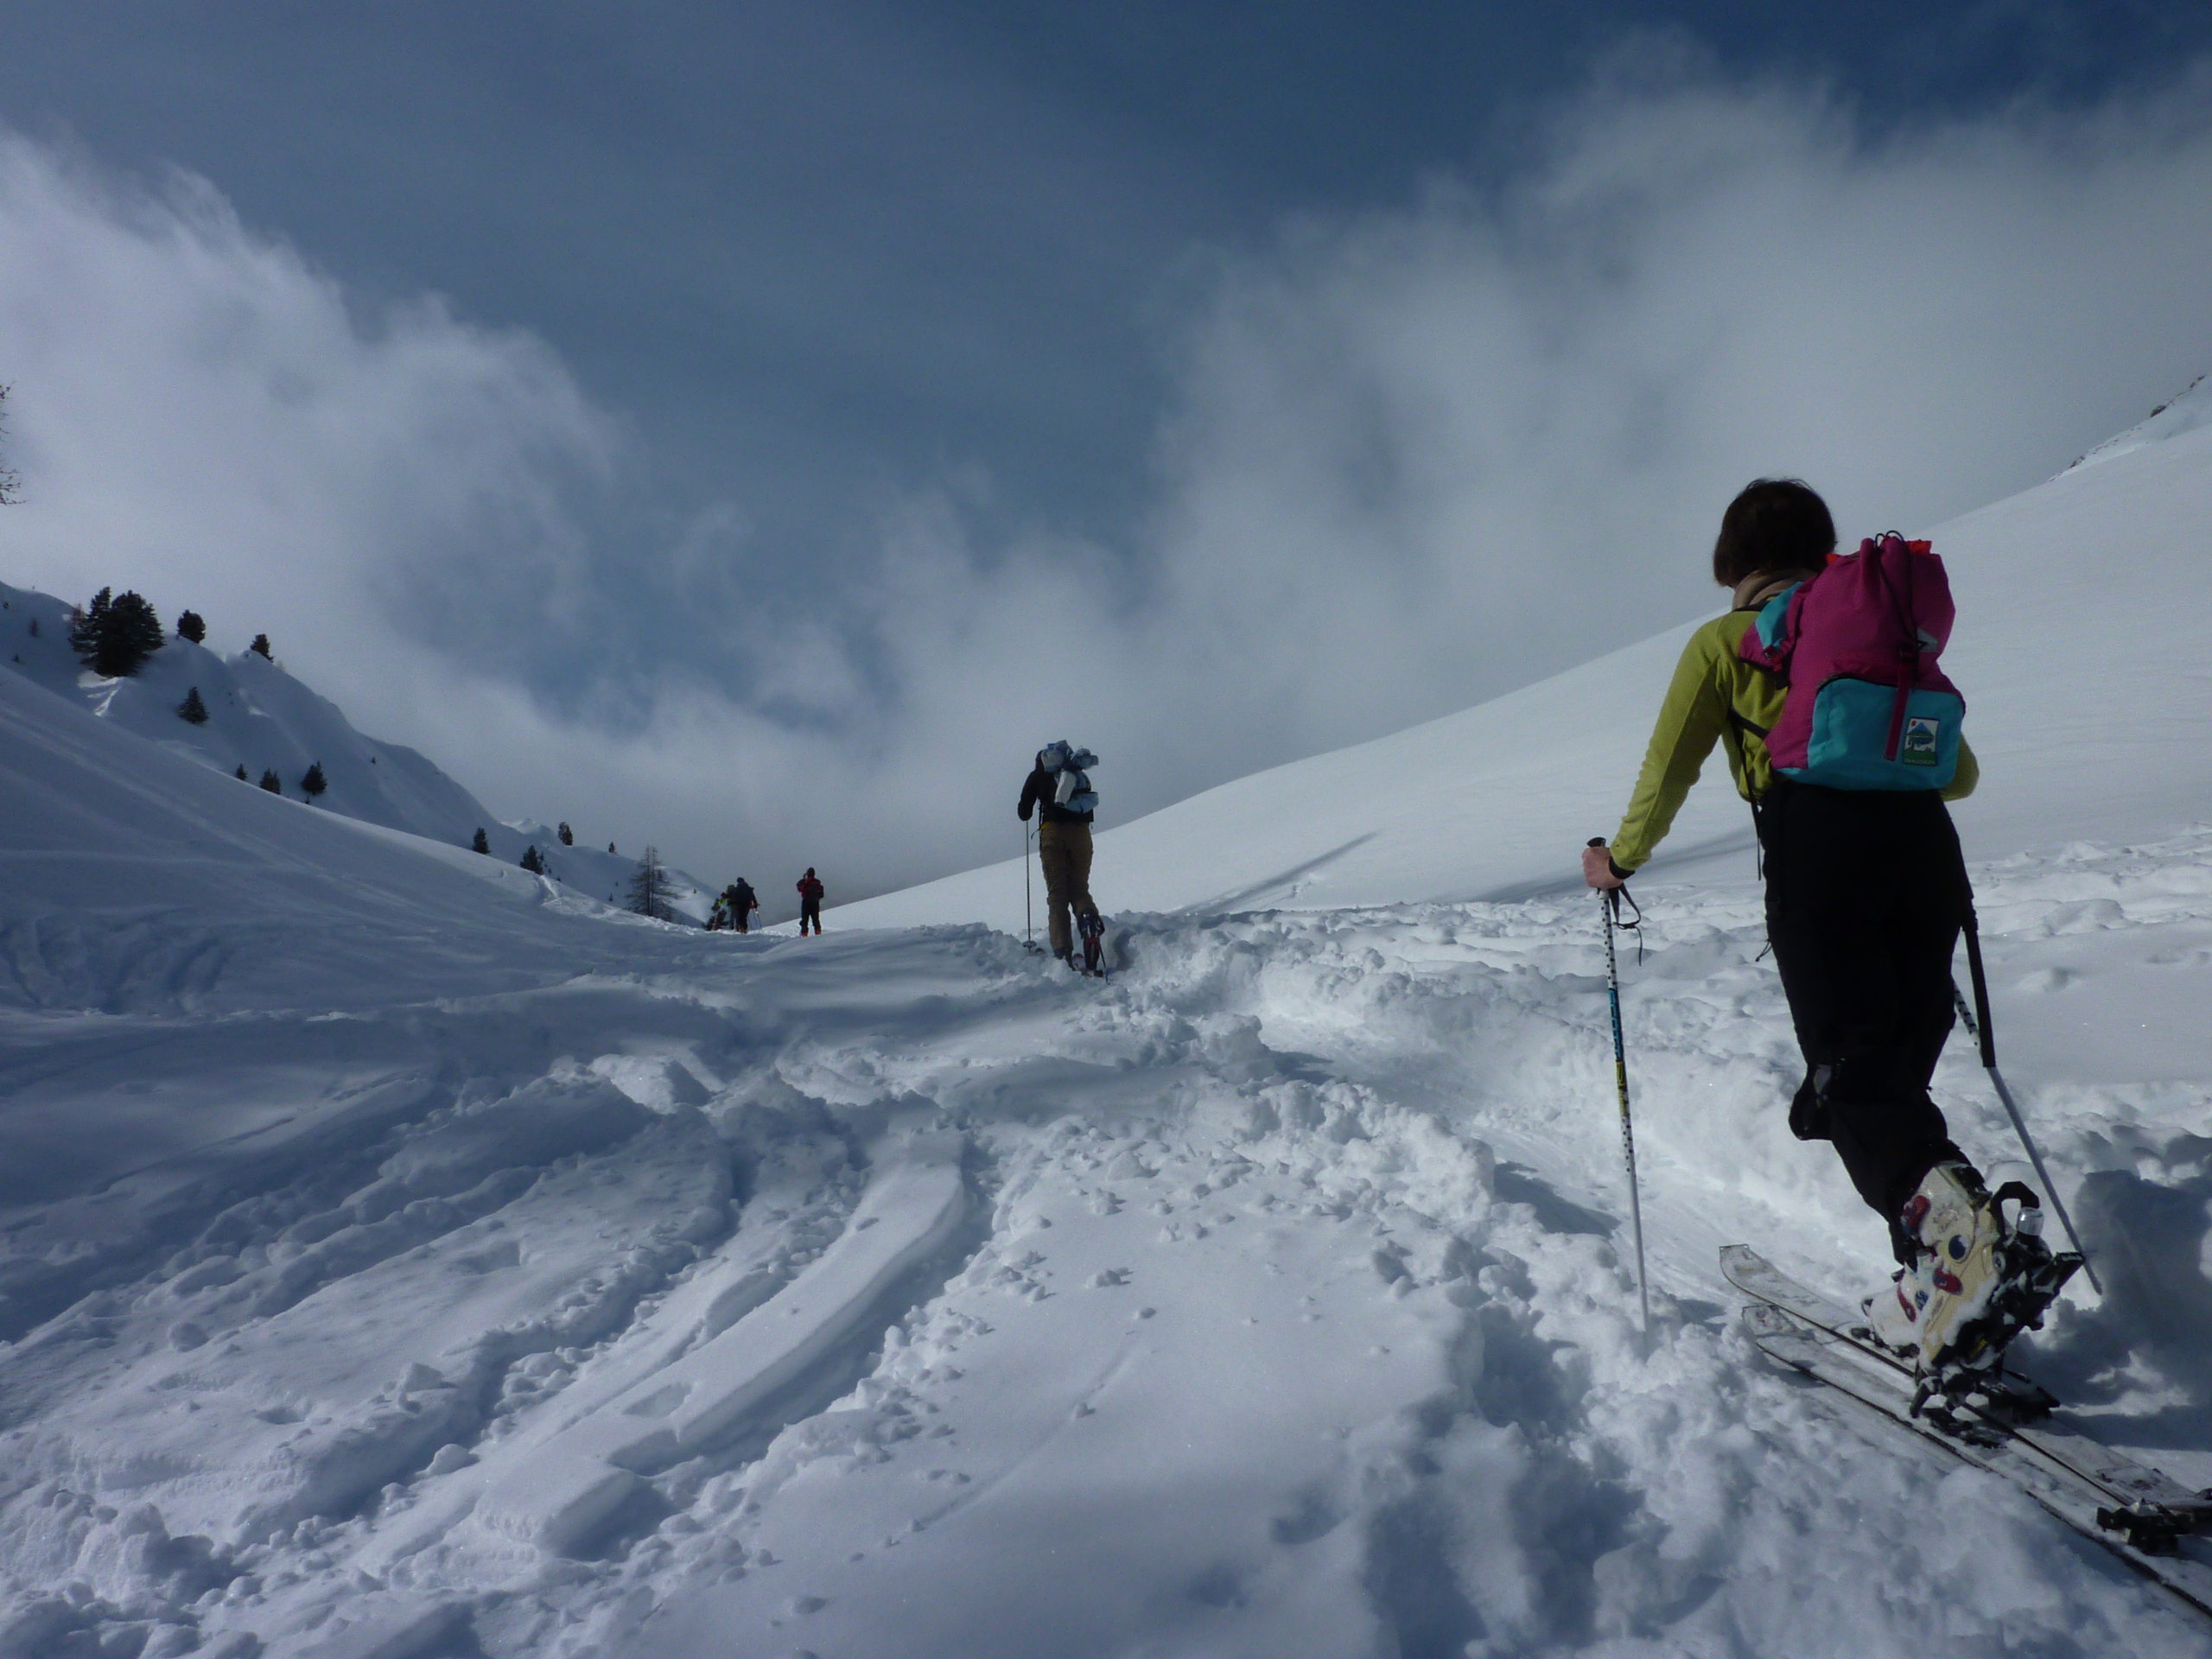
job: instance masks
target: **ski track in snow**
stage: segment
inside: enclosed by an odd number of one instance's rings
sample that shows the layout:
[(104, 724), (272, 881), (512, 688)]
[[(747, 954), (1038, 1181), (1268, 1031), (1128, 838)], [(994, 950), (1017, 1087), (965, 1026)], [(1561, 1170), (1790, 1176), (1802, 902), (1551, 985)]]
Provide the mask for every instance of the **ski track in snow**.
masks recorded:
[[(353, 1010), (272, 1001), (269, 977), (207, 965), (182, 1019), (170, 983), (107, 982), (93, 1012), (18, 1004), (3, 1019), (16, 1173), (2, 1190), (1, 1655), (1267, 1655), (2207, 1653), (2212, 1631), (2016, 1495), (1760, 1362), (1739, 1337), (1714, 1249), (1741, 1236), (1822, 1289), (1855, 1295), (1881, 1272), (1880, 1240), (1824, 1147), (1795, 1143), (1782, 1121), (1796, 1058), (1748, 882), (1644, 899), (1651, 920), (1623, 965), (1656, 1332), (1637, 1337), (1594, 907), (1580, 899), (1123, 919), (1110, 983), (1077, 982), (981, 927), (750, 941), (578, 924), (567, 972)], [(2212, 1483), (2212, 1281), (2202, 1272), (2212, 1185), (2200, 1022), (2212, 973), (2212, 831), (2135, 849), (2085, 846), (1977, 868), (2001, 1048), (2111, 1287), (2101, 1306), (2078, 1284), (2032, 1345), (2032, 1365), (2093, 1431), (2196, 1485)], [(1968, 1046), (1955, 1040), (1936, 1090), (1969, 1152), (2001, 1158), (2010, 1139)]]

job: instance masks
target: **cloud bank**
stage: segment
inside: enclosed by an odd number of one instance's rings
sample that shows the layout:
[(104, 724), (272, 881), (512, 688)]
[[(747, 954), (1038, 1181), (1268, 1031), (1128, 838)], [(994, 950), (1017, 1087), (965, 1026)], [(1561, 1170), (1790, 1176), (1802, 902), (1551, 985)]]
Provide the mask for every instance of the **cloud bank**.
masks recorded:
[(801, 601), (771, 597), (741, 500), (679, 518), (643, 497), (638, 441), (538, 340), (460, 318), (435, 299), (372, 309), (189, 177), (141, 184), (27, 139), (0, 142), (0, 359), (27, 503), (0, 518), (8, 575), (77, 598), (108, 582), (207, 614), (216, 643), (235, 648), (257, 631), (367, 730), (422, 747), (502, 811), (570, 818), (583, 836), (661, 846), (706, 877), (747, 874), (768, 892), (811, 862), (844, 898), (1012, 852), (1012, 803), (1029, 751), (1063, 733), (1098, 748), (1109, 821), (1236, 775), (1465, 705), (1697, 613), (1714, 597), (1698, 573), (1721, 505), (1751, 475), (1800, 474), (1828, 493), (1846, 534), (1924, 524), (2036, 481), (2212, 364), (2212, 135), (2201, 69), (2157, 96), (2064, 115), (2036, 110), (1866, 133), (1852, 111), (1802, 83), (1728, 83), (1658, 52), (1660, 68), (1605, 74), (1523, 136), (1524, 163), (1503, 181), (1440, 174), (1410, 202), (1287, 223), (1265, 247), (1192, 251), (1162, 340), (1179, 391), (1160, 418), (1154, 494), (1135, 544), (1106, 548), (1055, 532), (1052, 503), (1001, 499), (983, 456), (956, 458), (936, 490), (881, 504), (874, 546)]

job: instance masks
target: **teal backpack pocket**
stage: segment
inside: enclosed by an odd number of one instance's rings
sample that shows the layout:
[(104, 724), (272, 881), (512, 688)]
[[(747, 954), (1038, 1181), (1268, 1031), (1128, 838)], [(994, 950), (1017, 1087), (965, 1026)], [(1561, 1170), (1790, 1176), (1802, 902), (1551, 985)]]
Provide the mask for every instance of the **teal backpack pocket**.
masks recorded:
[(1897, 720), (1897, 688), (1840, 676), (1824, 683), (1816, 694), (1804, 766), (1777, 768), (1797, 781), (1840, 789), (1898, 791), (1940, 790), (1954, 781), (1963, 721), (1964, 700), (1954, 691), (1915, 690), (1909, 693), (1891, 758), (1891, 734)]

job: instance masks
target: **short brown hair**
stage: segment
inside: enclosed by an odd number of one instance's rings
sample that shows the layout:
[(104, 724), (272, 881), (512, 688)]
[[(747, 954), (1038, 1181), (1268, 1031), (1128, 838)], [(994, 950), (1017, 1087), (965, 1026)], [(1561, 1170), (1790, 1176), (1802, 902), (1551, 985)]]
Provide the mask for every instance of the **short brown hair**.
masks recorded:
[(1757, 480), (1744, 488), (1726, 510), (1713, 550), (1713, 572), (1718, 584), (1732, 588), (1748, 576), (1759, 571), (1818, 570), (1838, 543), (1833, 518), (1823, 499), (1801, 480), (1770, 478)]

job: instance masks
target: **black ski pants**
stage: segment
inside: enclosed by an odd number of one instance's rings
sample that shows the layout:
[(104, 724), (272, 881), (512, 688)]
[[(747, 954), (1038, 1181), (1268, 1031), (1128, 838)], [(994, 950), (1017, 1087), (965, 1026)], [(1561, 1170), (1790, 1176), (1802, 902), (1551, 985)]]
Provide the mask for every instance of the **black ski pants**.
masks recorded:
[(1766, 910), (1770, 937), (1808, 1071), (1791, 1108), (1790, 1126), (1802, 1138), (1830, 1140), (1860, 1197), (1884, 1218), (1901, 1262), (1913, 1254), (1898, 1220), (1902, 1208), (1935, 1164), (1964, 1160), (1927, 1088), (1953, 1024), (1952, 959), (1970, 896), (1957, 835), (1942, 802), (1932, 792), (1838, 791), (1778, 779), (1762, 803), (1758, 821), (1766, 862)]

